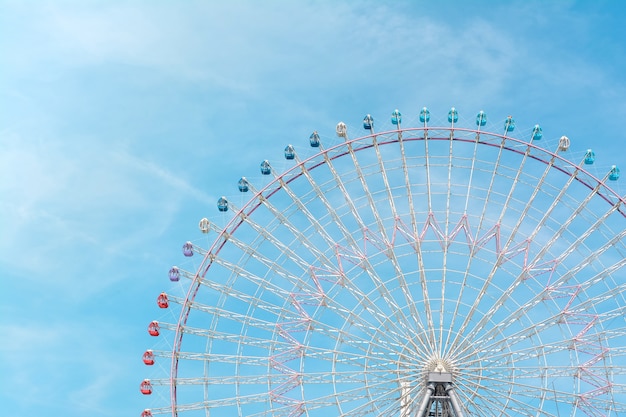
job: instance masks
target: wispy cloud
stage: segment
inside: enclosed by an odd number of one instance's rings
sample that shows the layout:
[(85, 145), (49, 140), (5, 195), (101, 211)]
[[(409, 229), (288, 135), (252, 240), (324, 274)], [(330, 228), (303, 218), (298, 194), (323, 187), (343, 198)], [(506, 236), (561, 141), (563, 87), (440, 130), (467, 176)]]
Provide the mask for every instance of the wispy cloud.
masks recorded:
[[(188, 184), (183, 177), (145, 159), (120, 151), (113, 151), (96, 142), (77, 147), (71, 144), (29, 143), (28, 138), (11, 136), (2, 138), (3, 151), (0, 158), (3, 179), (0, 188), (3, 198), (0, 208), (1, 217), (12, 220), (6, 223), (0, 241), (2, 265), (28, 280), (40, 281), (41, 285), (68, 286), (84, 295), (105, 285), (111, 285), (116, 281), (113, 275), (106, 280), (79, 272), (89, 265), (115, 262), (116, 258), (129, 256), (144, 240), (161, 235), (169, 225), (185, 200), (194, 201), (202, 205), (213, 204), (215, 199)], [(79, 282), (74, 278), (78, 275), (84, 275)]]
[[(472, 5), (441, 8), (436, 4), (364, 2), (190, 2), (145, 4), (114, 2), (3, 2), (0, 18), (0, 48), (4, 57), (0, 80), (0, 217), (2, 221), (0, 252), (5, 297), (0, 331), (5, 335), (2, 390), (29, 415), (43, 409), (65, 415), (125, 413), (139, 378), (125, 368), (127, 350), (143, 351), (144, 338), (131, 338), (136, 314), (152, 313), (154, 294), (168, 283), (165, 271), (155, 278), (162, 265), (180, 261), (178, 248), (196, 229), (198, 218), (212, 215), (218, 195), (236, 193), (235, 184), (240, 175), (259, 178), (258, 163), (265, 158), (282, 158), (275, 166), (283, 168), (282, 146), (292, 142), (299, 151), (313, 129), (332, 137), (335, 123), (342, 119), (353, 128), (366, 112), (387, 123), (390, 111), (399, 106), (409, 121), (423, 105), (431, 107), (433, 120), (445, 120), (448, 107), (457, 106), (468, 123), (483, 105), (493, 121), (511, 112), (521, 112), (518, 125), (544, 124), (545, 143), (566, 133), (579, 149), (602, 145), (597, 164), (623, 163), (623, 140), (615, 137), (624, 115), (623, 55), (618, 42), (596, 37), (605, 18), (578, 10), (580, 3), (519, 2), (482, 9)], [(121, 380), (132, 386), (129, 398), (114, 390)], [(106, 392), (116, 392), (122, 405), (112, 411)], [(146, 335), (144, 322), (136, 325), (139, 335)], [(91, 326), (101, 326), (103, 333), (95, 335)], [(161, 256), (172, 248), (171, 259)]]

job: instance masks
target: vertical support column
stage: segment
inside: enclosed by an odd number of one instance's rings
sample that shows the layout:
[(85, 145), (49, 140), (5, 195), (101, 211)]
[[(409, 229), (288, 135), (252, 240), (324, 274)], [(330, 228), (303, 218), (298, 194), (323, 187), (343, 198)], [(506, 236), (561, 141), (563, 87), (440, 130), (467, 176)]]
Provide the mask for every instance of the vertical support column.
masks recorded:
[(462, 413), (458, 399), (458, 398), (451, 383), (447, 383), (449, 384), (446, 384), (446, 392), (450, 398), (450, 401), (455, 414), (455, 417), (463, 417), (463, 413)]
[(410, 385), (408, 381), (402, 380), (400, 383), (401, 388), (400, 407), (400, 417), (411, 417), (411, 407), (412, 403), (410, 395)]
[(422, 417), (427, 415), (431, 397), (435, 390), (435, 384), (431, 382), (427, 385), (425, 393), (417, 413), (416, 416), (418, 417)]

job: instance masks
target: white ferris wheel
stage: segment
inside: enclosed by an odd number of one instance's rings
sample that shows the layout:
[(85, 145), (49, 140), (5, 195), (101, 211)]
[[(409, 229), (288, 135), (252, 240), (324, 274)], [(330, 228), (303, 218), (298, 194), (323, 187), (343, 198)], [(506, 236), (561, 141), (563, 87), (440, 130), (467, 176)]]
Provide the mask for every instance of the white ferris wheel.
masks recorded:
[(393, 111), (387, 131), (376, 132), (370, 114), (363, 121), (364, 130), (352, 136), (343, 122), (336, 125), (336, 137), (322, 138), (314, 131), (298, 155), (292, 145), (285, 147), (282, 173), (263, 160), (258, 177), (238, 181), (240, 197), (219, 198), (216, 220), (200, 220), (201, 237), (182, 246), (188, 267), (172, 267), (168, 277), (185, 292), (162, 293), (157, 300), (165, 315), (149, 324), (149, 333), (160, 341), (142, 357), (146, 365), (157, 365), (169, 375), (144, 380), (139, 389), (154, 400), (141, 416), (385, 416), (408, 417), (533, 416), (626, 416), (626, 200), (609, 187), (620, 171), (613, 165), (603, 177), (589, 173), (595, 158), (593, 151), (580, 152), (580, 161), (571, 162), (563, 156), (571, 144), (565, 135), (550, 150), (541, 148), (542, 128), (516, 129), (512, 117), (490, 125), (483, 110), (470, 119), (470, 128), (458, 126), (459, 114), (454, 108), (435, 123), (426, 107), (415, 118), (416, 127), (404, 127), (400, 111)]

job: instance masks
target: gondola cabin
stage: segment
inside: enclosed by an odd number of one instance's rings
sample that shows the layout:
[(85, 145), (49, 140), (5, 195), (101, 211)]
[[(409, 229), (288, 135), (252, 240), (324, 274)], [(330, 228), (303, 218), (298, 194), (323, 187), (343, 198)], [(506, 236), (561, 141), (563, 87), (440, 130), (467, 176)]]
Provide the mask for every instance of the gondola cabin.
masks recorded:
[(620, 171), (618, 167), (614, 165), (611, 169), (609, 173), (608, 178), (609, 180), (614, 181), (618, 180), (620, 175)]
[(420, 111), (419, 118), (420, 122), (423, 123), (428, 123), (430, 119), (430, 111), (425, 107)]
[(148, 333), (152, 336), (159, 336), (160, 332), (160, 329), (158, 321), (153, 321), (149, 324), (148, 329)]
[(249, 183), (245, 177), (242, 177), (238, 182), (238, 188), (240, 192), (248, 192), (249, 190)]
[(508, 116), (505, 120), (504, 125), (505, 133), (507, 133), (512, 132), (515, 128), (515, 122), (512, 116)]
[(180, 279), (180, 272), (178, 267), (177, 266), (173, 266), (169, 271), (169, 273), (168, 273), (170, 281), (174, 282), (178, 282)]
[(453, 106), (448, 113), (448, 122), (453, 123), (459, 122), (458, 121), (458, 113), (457, 111)]
[(584, 164), (587, 165), (591, 165), (594, 163), (595, 159), (595, 153), (590, 149), (588, 149), (585, 154), (584, 160)]
[(210, 229), (210, 223), (208, 219), (206, 218), (202, 218), (199, 223), (199, 228), (202, 233), (208, 233)]
[(269, 175), (271, 172), (271, 168), (270, 164), (268, 160), (264, 160), (260, 165), (260, 171), (262, 175)]
[(189, 257), (193, 256), (193, 244), (189, 241), (185, 243), (182, 248), (183, 254), (184, 256)]
[(541, 140), (543, 136), (542, 132), (542, 128), (538, 124), (534, 126), (532, 134), (531, 140)]
[(146, 350), (143, 355), (142, 359), (144, 363), (144, 364), (149, 366), (154, 365), (155, 362), (154, 357), (152, 350)]
[(295, 148), (290, 144), (286, 146), (284, 150), (284, 156), (286, 160), (291, 160), (295, 159)]
[(347, 127), (345, 123), (343, 122), (339, 122), (336, 126), (336, 133), (338, 137), (340, 137), (347, 138)]
[(169, 301), (166, 293), (162, 292), (157, 298), (157, 303), (158, 307), (164, 309), (164, 308), (168, 308), (169, 304)]
[(320, 138), (317, 132), (315, 131), (310, 135), (309, 139), (311, 148), (312, 147), (319, 147), (320, 145)]
[(402, 117), (401, 112), (397, 109), (395, 109), (392, 113), (391, 117), (391, 121), (393, 125), (397, 125), (401, 124)]
[(226, 199), (227, 198), (223, 196), (219, 198), (217, 202), (217, 207), (220, 212), (224, 212), (228, 211), (228, 200)]
[(364, 117), (363, 122), (363, 128), (367, 130), (372, 130), (374, 124), (374, 120), (372, 116), (369, 114), (368, 114)]
[(149, 379), (145, 379), (141, 382), (140, 387), (140, 392), (145, 395), (150, 395), (152, 392), (152, 387), (151, 383)]
[(479, 111), (476, 117), (476, 125), (480, 127), (485, 126), (487, 121), (487, 116), (485, 112), (481, 110), (482, 111)]

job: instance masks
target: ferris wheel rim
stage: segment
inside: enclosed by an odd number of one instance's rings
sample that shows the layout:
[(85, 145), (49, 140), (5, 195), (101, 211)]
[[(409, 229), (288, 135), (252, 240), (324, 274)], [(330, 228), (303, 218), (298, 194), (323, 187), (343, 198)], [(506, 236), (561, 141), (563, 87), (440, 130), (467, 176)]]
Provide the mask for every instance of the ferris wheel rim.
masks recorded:
[[(576, 165), (564, 158), (556, 152), (552, 152), (536, 145), (507, 135), (473, 129), (454, 127), (427, 127), (401, 128), (357, 137), (321, 150), (313, 155), (300, 161), (272, 179), (264, 186), (254, 193), (252, 197), (240, 208), (239, 207), (221, 231), (205, 254), (193, 278), (185, 299), (182, 303), (181, 313), (175, 331), (170, 384), (172, 388), (172, 405), (176, 404), (176, 393), (178, 366), (178, 353), (180, 353), (182, 339), (184, 334), (183, 329), (186, 325), (196, 295), (200, 287), (200, 280), (205, 277), (213, 262), (212, 257), (217, 256), (222, 248), (226, 243), (226, 239), (220, 239), (225, 235), (230, 235), (236, 232), (237, 228), (246, 220), (241, 216), (249, 216), (264, 203), (260, 197), (269, 198), (281, 188), (280, 182), (284, 180), (287, 184), (302, 176), (302, 172), (287, 178), (299, 169), (304, 170), (311, 170), (326, 163), (325, 159), (309, 166), (305, 166), (321, 156), (327, 156), (331, 161), (349, 154), (348, 151), (334, 155), (329, 154), (343, 147), (361, 142), (368, 139), (376, 140), (376, 138), (387, 135), (394, 135), (399, 133), (440, 131), (472, 133), (478, 135), (486, 135), (503, 140), (501, 148), (508, 151), (523, 153), (516, 148), (504, 146), (504, 141), (509, 141), (535, 149), (542, 153), (582, 172), (598, 186), (603, 186), (609, 196), (598, 193), (607, 203), (614, 205), (624, 204), (626, 200), (606, 185), (606, 180), (599, 179), (580, 166)], [(417, 137), (406, 138), (382, 141), (377, 145), (384, 145), (406, 141), (433, 140), (456, 140), (466, 142), (472, 142), (472, 140), (453, 137), (447, 138)], [(566, 175), (573, 175), (564, 168), (551, 164), (550, 168), (554, 168)], [(355, 152), (369, 149), (375, 145), (371, 144), (360, 147), (354, 148)], [(547, 165), (549, 160), (534, 156), (529, 156)], [(497, 146), (496, 144), (483, 142), (477, 138), (475, 142), (482, 145)], [(592, 185), (578, 178), (574, 178), (592, 190)], [(621, 214), (626, 217), (626, 213), (618, 208)], [(613, 203), (610, 198), (617, 200)]]

